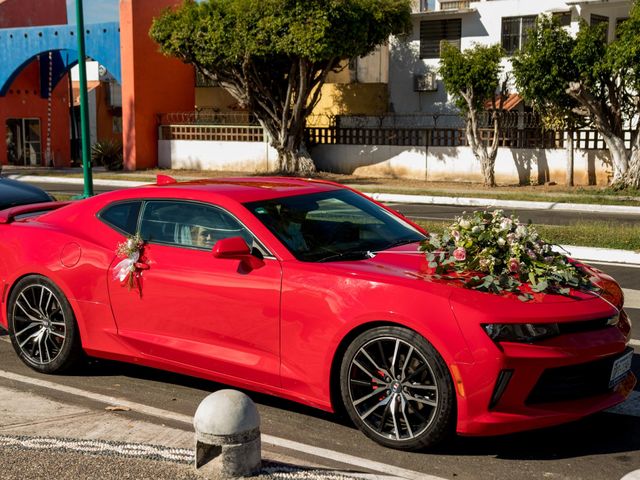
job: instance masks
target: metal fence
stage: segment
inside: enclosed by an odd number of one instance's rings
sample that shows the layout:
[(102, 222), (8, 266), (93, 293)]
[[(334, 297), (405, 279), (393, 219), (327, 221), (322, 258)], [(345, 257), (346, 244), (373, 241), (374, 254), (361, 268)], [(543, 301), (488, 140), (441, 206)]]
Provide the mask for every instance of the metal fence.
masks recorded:
[(259, 126), (231, 126), (209, 125), (161, 125), (159, 131), (159, 140), (189, 140), (212, 141), (245, 142), (264, 142), (266, 138), (263, 128)]
[(211, 125), (256, 126), (260, 125), (256, 117), (252, 114), (248, 112), (220, 112), (214, 109), (205, 108), (194, 111), (184, 112), (163, 113), (159, 115), (158, 122), (161, 125), (195, 125), (202, 124)]
[[(435, 147), (463, 147), (468, 146), (465, 128), (433, 128), (429, 129), (407, 128), (366, 128), (315, 127), (305, 129), (305, 141), (310, 146), (325, 144), (358, 145)], [(499, 132), (499, 146), (507, 148), (520, 149), (565, 149), (567, 137), (565, 131), (554, 131), (532, 128), (519, 129), (515, 128), (506, 128)], [(581, 130), (574, 132), (574, 148), (585, 150), (603, 150), (607, 148), (603, 138), (594, 130)], [(493, 129), (480, 129), (481, 139), (487, 143), (493, 141), (494, 135)], [(632, 138), (632, 131), (625, 131), (625, 143), (627, 148), (631, 148)]]
[[(330, 126), (310, 126), (305, 129), (305, 142), (310, 146), (326, 144), (343, 145), (413, 146), (418, 147), (464, 147), (468, 145), (464, 123), (459, 115), (420, 115), (353, 116), (338, 116), (330, 122), (321, 118), (317, 123), (330, 123)], [(233, 113), (222, 113), (211, 110), (162, 114), (159, 118), (159, 136), (161, 140), (184, 140), (264, 142), (268, 137), (254, 115), (245, 112)], [(542, 128), (536, 114), (514, 114), (505, 116), (499, 135), (499, 145), (506, 148), (523, 149), (565, 149), (567, 134), (563, 131), (550, 131)], [(594, 130), (579, 130), (573, 133), (574, 148), (584, 150), (603, 150), (607, 148), (603, 138)], [(493, 141), (494, 129), (488, 127), (488, 115), (484, 127), (480, 129), (482, 141), (489, 142)], [(630, 150), (633, 138), (632, 133), (629, 129), (625, 134), (625, 144)]]
[[(330, 127), (324, 128), (314, 127), (305, 129), (305, 141), (310, 146), (322, 144), (398, 146), (408, 146), (459, 147), (468, 146), (465, 128), (418, 129), (414, 128), (346, 128)], [(564, 148), (564, 132), (543, 131), (538, 129), (504, 129), (499, 132), (499, 146), (513, 148)], [(493, 141), (494, 135), (493, 129), (480, 129), (481, 139), (487, 142)]]

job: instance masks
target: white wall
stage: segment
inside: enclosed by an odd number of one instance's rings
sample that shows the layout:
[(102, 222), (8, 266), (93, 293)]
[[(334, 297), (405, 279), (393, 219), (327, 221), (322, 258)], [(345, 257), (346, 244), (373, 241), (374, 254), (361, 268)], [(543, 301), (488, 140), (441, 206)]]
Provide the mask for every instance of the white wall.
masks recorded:
[[(483, 182), (480, 166), (469, 147), (422, 147), (343, 145), (320, 145), (313, 148), (310, 152), (319, 170), (361, 176), (389, 178), (406, 178), (435, 181)], [(277, 167), (277, 152), (266, 143), (254, 142), (226, 142), (183, 140), (159, 140), (158, 145), (159, 149), (159, 168), (211, 170), (235, 172), (274, 172)], [(496, 161), (495, 173), (497, 182), (502, 184), (535, 183), (555, 182), (561, 185), (565, 182), (567, 151), (563, 149), (516, 149), (500, 148)], [(574, 176), (576, 185), (588, 185), (594, 182), (603, 185), (609, 184), (611, 173), (608, 151), (596, 151), (576, 150), (574, 161)]]
[(158, 165), (162, 168), (208, 170), (244, 172), (263, 172), (274, 171), (277, 166), (277, 152), (268, 143), (254, 142), (228, 142), (185, 140), (158, 140)]
[[(431, 181), (464, 181), (483, 182), (480, 166), (469, 147), (406, 147), (384, 146), (334, 145), (319, 145), (311, 150), (312, 157), (320, 170), (364, 176), (419, 179)], [(514, 149), (500, 148), (497, 159), (495, 170), (497, 182), (505, 184), (519, 184), (521, 179), (528, 183), (543, 183), (552, 181), (562, 185), (565, 181), (567, 153), (562, 149)], [(612, 171), (608, 163), (609, 156), (607, 151), (590, 151), (576, 150), (574, 161), (575, 184), (587, 185), (594, 180), (599, 184), (607, 184)]]

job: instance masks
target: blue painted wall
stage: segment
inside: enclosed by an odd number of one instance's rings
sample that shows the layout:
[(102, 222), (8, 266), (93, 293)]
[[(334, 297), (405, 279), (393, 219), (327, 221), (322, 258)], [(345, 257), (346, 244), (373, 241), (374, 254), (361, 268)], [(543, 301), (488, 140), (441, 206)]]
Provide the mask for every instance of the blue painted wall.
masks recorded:
[[(40, 55), (41, 67), (47, 66), (49, 60), (48, 52), (53, 52), (53, 89), (70, 68), (78, 63), (77, 54), (77, 30), (75, 25), (53, 25), (55, 26), (0, 29), (0, 97), (6, 94), (12, 82), (25, 67)], [(105, 66), (117, 81), (121, 82), (120, 35), (118, 22), (85, 25), (85, 47), (87, 56)], [(48, 79), (41, 79), (41, 94), (42, 98), (48, 98)], [(41, 68), (41, 75), (48, 74), (48, 68)]]

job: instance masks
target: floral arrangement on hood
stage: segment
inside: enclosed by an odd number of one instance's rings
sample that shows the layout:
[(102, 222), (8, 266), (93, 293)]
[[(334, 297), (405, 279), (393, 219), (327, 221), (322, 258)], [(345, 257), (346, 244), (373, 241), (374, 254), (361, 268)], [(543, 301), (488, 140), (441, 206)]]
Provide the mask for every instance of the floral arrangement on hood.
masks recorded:
[(565, 255), (553, 250), (552, 245), (542, 240), (532, 224), (521, 224), (515, 216), (506, 217), (503, 211), (497, 210), (492, 212), (480, 211), (459, 217), (448, 227), (443, 235), (429, 234), (421, 244), (420, 251), (425, 252), (430, 268), (434, 269), (437, 277), (459, 280), (468, 288), (499, 294), (505, 292), (515, 293), (521, 301), (533, 300), (533, 293), (547, 293), (570, 295), (571, 289), (594, 290), (598, 288), (590, 282), (589, 275), (571, 262)]

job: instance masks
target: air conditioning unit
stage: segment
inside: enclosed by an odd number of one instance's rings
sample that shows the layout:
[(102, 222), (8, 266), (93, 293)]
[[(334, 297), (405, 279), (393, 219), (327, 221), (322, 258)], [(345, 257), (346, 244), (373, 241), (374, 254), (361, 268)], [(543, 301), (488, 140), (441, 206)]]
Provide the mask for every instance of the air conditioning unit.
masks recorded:
[(414, 75), (414, 92), (434, 92), (438, 89), (437, 85), (437, 81), (436, 74), (432, 72), (420, 75)]

